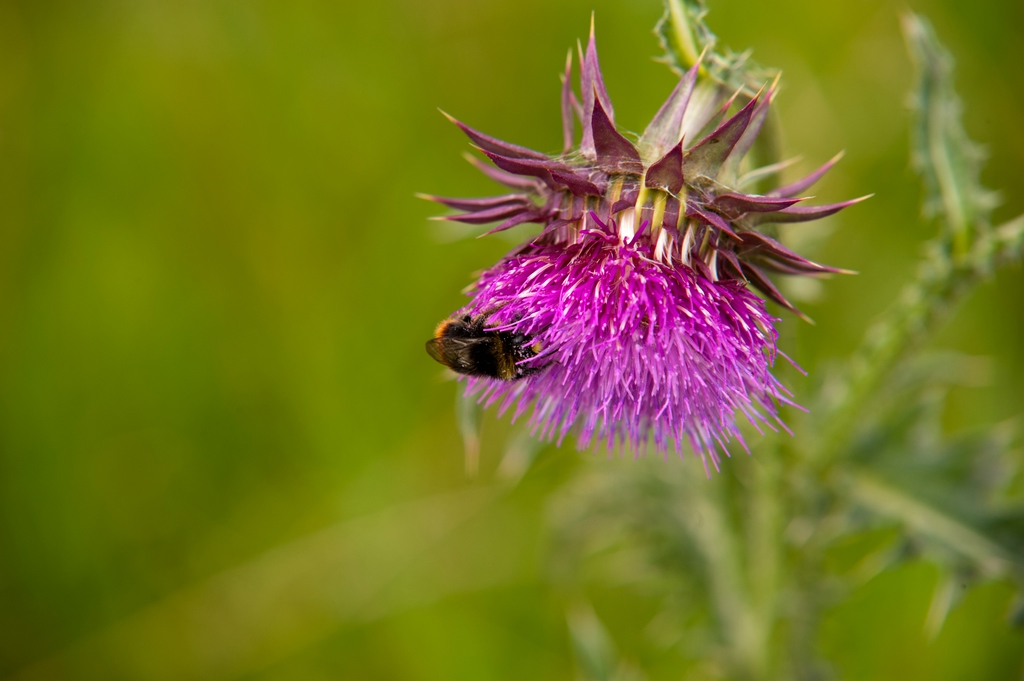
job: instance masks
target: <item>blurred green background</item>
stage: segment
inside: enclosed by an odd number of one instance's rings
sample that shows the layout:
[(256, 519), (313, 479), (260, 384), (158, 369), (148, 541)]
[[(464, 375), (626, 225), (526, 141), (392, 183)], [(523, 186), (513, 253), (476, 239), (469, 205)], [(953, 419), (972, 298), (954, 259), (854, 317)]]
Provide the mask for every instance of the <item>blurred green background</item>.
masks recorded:
[[(578, 467), (606, 465), (603, 459), (548, 447), (515, 491), (500, 495), (492, 485), (506, 422), (487, 417), (480, 478), (467, 481), (453, 409), (455, 388), (421, 349), (434, 324), (461, 304), (460, 288), (510, 246), (501, 239), (458, 240), (425, 219), (438, 211), (412, 194), (483, 195), (494, 188), (459, 157), (467, 143), (436, 106), (494, 135), (539, 149), (559, 149), (558, 70), (595, 9), (602, 62), (620, 126), (640, 131), (674, 84), (650, 30), (662, 11), (659, 0), (475, 2), (460, 0), (380, 3), (228, 0), (53, 2), (0, 2), (0, 676), (24, 679), (568, 679), (577, 675), (566, 632), (564, 596), (549, 586), (545, 553), (546, 498)], [(866, 324), (897, 294), (933, 228), (919, 218), (919, 185), (907, 163), (909, 70), (897, 17), (908, 6), (929, 16), (956, 57), (968, 131), (991, 150), (985, 183), (1004, 191), (996, 222), (1024, 212), (1024, 4), (1014, 0), (845, 0), (841, 2), (711, 0), (709, 22), (724, 43), (784, 72), (780, 109), (788, 153), (804, 155), (794, 175), (846, 149), (848, 155), (816, 192), (823, 202), (874, 192), (876, 198), (808, 231), (826, 236), (813, 255), (861, 274), (826, 282), (816, 301), (802, 303), (817, 327), (785, 317), (782, 347), (812, 374), (793, 385), (798, 401), (824, 369), (853, 350)], [(1011, 588), (994, 582), (973, 590), (933, 641), (922, 630), (936, 571), (922, 561), (878, 576), (829, 613), (819, 643), (843, 679), (1007, 679), (1021, 676), (1024, 636), (1005, 624)], [(1012, 268), (977, 290), (935, 344), (991, 359), (975, 385), (955, 389), (945, 418), (951, 430), (1024, 415), (1024, 277)], [(642, 600), (610, 590), (589, 595), (621, 651), (654, 679), (707, 678), (677, 646), (655, 646), (645, 634), (652, 611)], [(701, 476), (698, 462), (669, 460)]]

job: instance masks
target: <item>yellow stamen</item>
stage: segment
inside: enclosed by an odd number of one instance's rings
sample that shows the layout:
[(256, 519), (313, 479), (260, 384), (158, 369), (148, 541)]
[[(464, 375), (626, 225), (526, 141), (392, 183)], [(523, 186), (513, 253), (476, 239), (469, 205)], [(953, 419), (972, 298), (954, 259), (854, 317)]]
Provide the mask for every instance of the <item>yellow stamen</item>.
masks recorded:
[(654, 197), (654, 210), (652, 218), (651, 231), (651, 236), (656, 236), (661, 232), (668, 197), (667, 193), (662, 191), (656, 191)]

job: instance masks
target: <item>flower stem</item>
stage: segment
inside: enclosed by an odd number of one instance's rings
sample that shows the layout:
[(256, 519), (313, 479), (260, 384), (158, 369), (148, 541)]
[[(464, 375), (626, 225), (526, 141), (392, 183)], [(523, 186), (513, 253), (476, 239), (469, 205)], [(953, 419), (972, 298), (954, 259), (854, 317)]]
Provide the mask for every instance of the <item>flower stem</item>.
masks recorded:
[(845, 381), (821, 411), (822, 436), (809, 456), (819, 470), (828, 468), (844, 451), (865, 407), (884, 380), (909, 350), (920, 345), (940, 324), (954, 305), (975, 285), (1003, 264), (1020, 259), (1024, 234), (1024, 215), (978, 238), (970, 252), (954, 261), (949, 255), (952, 249), (952, 235), (941, 235), (932, 242), (930, 249), (931, 254), (920, 266), (916, 280), (906, 287), (895, 305), (868, 329), (859, 349), (851, 360)]

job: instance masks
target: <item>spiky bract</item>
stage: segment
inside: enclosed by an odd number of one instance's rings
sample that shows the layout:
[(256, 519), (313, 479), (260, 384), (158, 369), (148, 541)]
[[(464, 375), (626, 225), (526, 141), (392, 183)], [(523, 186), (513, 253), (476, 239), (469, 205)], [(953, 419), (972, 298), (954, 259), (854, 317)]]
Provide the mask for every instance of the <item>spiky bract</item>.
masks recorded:
[[(564, 149), (555, 157), (495, 139), (453, 119), (495, 167), (470, 159), (488, 175), (514, 192), (481, 200), (426, 197), (463, 212), (443, 218), (474, 224), (497, 223), (491, 233), (532, 221), (542, 226), (540, 234), (518, 247), (478, 279), (465, 312), (488, 315), (494, 327), (513, 329), (540, 341), (541, 353), (526, 361), (541, 370), (515, 382), (471, 378), (468, 387), (487, 403), (514, 406), (517, 417), (532, 407), (531, 423), (543, 437), (560, 441), (576, 427), (581, 448), (596, 438), (640, 450), (651, 438), (658, 449), (678, 448), (688, 440), (699, 454), (717, 460), (716, 447), (739, 435), (734, 418), (741, 412), (754, 423), (777, 421), (777, 403), (785, 392), (770, 372), (777, 335), (763, 301), (748, 290), (748, 284), (778, 304), (795, 311), (765, 272), (817, 275), (843, 271), (806, 260), (760, 230), (765, 224), (807, 221), (830, 215), (858, 200), (822, 206), (799, 206), (799, 196), (823, 175), (838, 157), (803, 179), (762, 195), (742, 192), (741, 164), (765, 123), (776, 85), (748, 97), (741, 92), (729, 97), (716, 82), (699, 82), (699, 61), (684, 76), (635, 144), (615, 129), (612, 105), (604, 86), (592, 29), (586, 52), (579, 51), (581, 98), (572, 91), (571, 54), (566, 66), (562, 96)], [(583, 128), (579, 148), (575, 148), (575, 119)], [(754, 170), (746, 179), (766, 175)]]

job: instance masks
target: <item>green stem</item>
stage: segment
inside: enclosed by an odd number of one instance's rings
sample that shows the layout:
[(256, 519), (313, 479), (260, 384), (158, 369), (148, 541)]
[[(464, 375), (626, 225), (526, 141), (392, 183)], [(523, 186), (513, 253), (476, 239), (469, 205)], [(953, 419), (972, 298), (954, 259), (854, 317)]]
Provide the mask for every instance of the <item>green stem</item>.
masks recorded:
[(765, 637), (760, 633), (759, 619), (751, 602), (742, 567), (741, 552), (734, 529), (723, 511), (724, 500), (720, 494), (712, 494), (722, 486), (719, 481), (696, 480), (691, 486), (692, 495), (687, 495), (688, 506), (685, 513), (689, 517), (696, 516), (697, 520), (686, 524), (693, 542), (704, 561), (710, 590), (710, 599), (717, 617), (721, 639), (731, 651), (729, 659), (734, 666), (737, 678), (754, 680), (764, 678), (766, 670)]
[(777, 614), (779, 585), (782, 568), (783, 539), (782, 534), (782, 505), (783, 493), (780, 487), (783, 464), (777, 447), (765, 447), (759, 453), (758, 457), (751, 461), (753, 471), (747, 522), (747, 567), (753, 605), (757, 616), (757, 634), (762, 641), (760, 647), (766, 652)]
[(667, 5), (669, 10), (672, 33), (676, 48), (677, 58), (681, 56), (680, 63), (686, 68), (690, 68), (697, 60), (700, 54), (696, 46), (696, 42), (685, 10), (680, 0), (667, 0)]
[(934, 539), (976, 562), (987, 576), (1005, 575), (1011, 571), (1012, 561), (999, 546), (972, 528), (957, 521), (933, 507), (909, 496), (899, 489), (887, 484), (868, 473), (858, 472), (848, 476), (845, 484), (848, 488), (850, 497), (882, 516), (896, 519), (916, 533)]
[(1024, 220), (1023, 216), (978, 239), (966, 257), (954, 260), (947, 255), (953, 248), (949, 236), (942, 236), (932, 243), (931, 254), (920, 267), (917, 279), (906, 287), (895, 305), (868, 329), (859, 349), (852, 359), (843, 387), (822, 411), (823, 434), (811, 457), (817, 469), (827, 468), (841, 455), (872, 396), (909, 350), (920, 345), (943, 321), (951, 308), (976, 284), (1001, 265), (1020, 257)]

